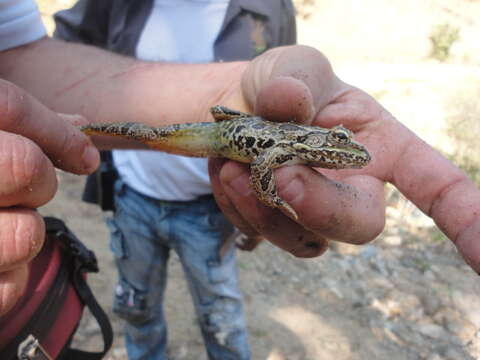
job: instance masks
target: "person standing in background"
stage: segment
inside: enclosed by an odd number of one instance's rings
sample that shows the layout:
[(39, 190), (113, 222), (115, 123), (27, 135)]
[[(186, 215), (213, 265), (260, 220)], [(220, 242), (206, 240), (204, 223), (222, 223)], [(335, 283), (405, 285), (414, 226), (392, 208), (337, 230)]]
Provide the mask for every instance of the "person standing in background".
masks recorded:
[[(212, 195), (207, 166), (207, 159), (192, 158), (145, 150), (113, 150), (113, 164), (119, 175), (114, 186), (115, 211), (108, 223), (111, 233), (111, 247), (115, 256), (119, 279), (114, 296), (114, 312), (126, 320), (125, 337), (129, 359), (167, 359), (167, 330), (163, 310), (163, 300), (167, 277), (167, 264), (170, 251), (174, 250), (180, 258), (191, 294), (209, 358), (221, 360), (250, 359), (245, 320), (236, 267), (235, 246), (232, 235), (234, 229), (219, 210)], [(86, 43), (143, 60), (178, 63), (204, 63), (252, 59), (269, 48), (296, 43), (295, 17), (292, 3), (288, 0), (272, 0), (260, 2), (241, 0), (180, 0), (176, 1), (158, 0), (132, 2), (118, 1), (100, 2), (81, 0), (71, 9), (57, 13), (55, 36), (64, 40)]]

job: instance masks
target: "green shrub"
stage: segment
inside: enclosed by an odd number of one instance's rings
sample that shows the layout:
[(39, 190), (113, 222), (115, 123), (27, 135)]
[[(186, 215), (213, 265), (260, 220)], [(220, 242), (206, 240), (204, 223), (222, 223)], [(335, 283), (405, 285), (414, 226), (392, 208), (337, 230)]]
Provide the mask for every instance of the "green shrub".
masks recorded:
[(430, 37), (430, 40), (432, 44), (432, 50), (430, 56), (433, 58), (443, 62), (449, 57), (450, 53), (450, 49), (453, 44), (460, 39), (459, 32), (460, 34), (459, 28), (454, 27), (447, 23), (443, 24), (437, 25), (434, 28)]

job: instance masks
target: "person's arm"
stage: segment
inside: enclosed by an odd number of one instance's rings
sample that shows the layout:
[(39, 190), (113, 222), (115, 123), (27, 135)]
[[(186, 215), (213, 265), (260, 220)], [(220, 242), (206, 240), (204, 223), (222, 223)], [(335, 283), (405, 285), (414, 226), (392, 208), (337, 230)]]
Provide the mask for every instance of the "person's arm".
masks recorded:
[(153, 125), (205, 121), (211, 121), (208, 107), (222, 103), (236, 108), (245, 107), (240, 91), (240, 80), (247, 62), (185, 65), (162, 63), (149, 63), (118, 55), (93, 47), (45, 38), (30, 44), (0, 53), (0, 77), (10, 81), (25, 89), (54, 111), (84, 115), (91, 122), (120, 122), (135, 121)]

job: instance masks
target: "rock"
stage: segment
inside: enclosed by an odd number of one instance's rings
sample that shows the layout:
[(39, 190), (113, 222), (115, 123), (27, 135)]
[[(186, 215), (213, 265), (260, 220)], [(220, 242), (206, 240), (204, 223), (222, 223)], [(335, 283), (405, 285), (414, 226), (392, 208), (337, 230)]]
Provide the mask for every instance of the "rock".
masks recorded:
[(398, 219), (401, 217), (401, 213), (398, 209), (391, 206), (387, 206), (386, 209), (386, 216), (389, 218)]
[(326, 287), (334, 294), (335, 294), (337, 298), (342, 299), (344, 298), (344, 296), (340, 290), (338, 284), (333, 280), (328, 279), (326, 280), (325, 281)]
[(353, 257), (348, 255), (345, 255), (343, 256), (332, 258), (332, 260), (336, 265), (340, 267), (342, 272), (351, 272), (352, 266)]
[(394, 228), (398, 227), (398, 220), (387, 216), (387, 218), (385, 220), (385, 228), (388, 229)]
[(371, 270), (369, 269), (365, 263), (362, 258), (358, 257), (352, 264), (352, 272), (354, 275), (355, 273), (358, 279), (358, 277), (362, 278), (364, 274)]
[(385, 328), (384, 331), (385, 336), (391, 341), (400, 345), (404, 346), (405, 344), (393, 331), (387, 328)]
[(396, 286), (390, 281), (389, 281), (387, 277), (377, 276), (373, 277), (372, 277), (371, 281), (372, 283), (375, 287), (379, 287), (385, 289), (392, 289)]
[(480, 328), (480, 309), (478, 305), (478, 297), (474, 296), (467, 296), (461, 291), (452, 291), (452, 299), (456, 307), (464, 312), (466, 317), (474, 324), (476, 328)]
[(390, 299), (384, 302), (379, 301), (378, 299), (374, 299), (371, 304), (372, 307), (380, 311), (385, 317), (390, 318), (397, 316), (402, 313), (401, 312), (401, 307), (399, 303), (394, 300), (390, 300)]
[(383, 241), (386, 245), (393, 246), (399, 246), (401, 245), (403, 240), (402, 239), (400, 236), (396, 235), (392, 236), (386, 236), (383, 240)]
[(414, 256), (410, 255), (405, 255), (401, 257), (400, 261), (402, 265), (408, 268), (414, 268), (423, 273), (429, 270), (431, 270), (430, 263), (419, 253)]
[(425, 339), (416, 331), (412, 331), (412, 329), (408, 327), (405, 323), (401, 322), (397, 322), (393, 323), (386, 323), (384, 327), (391, 329), (400, 339), (411, 347), (414, 346), (422, 348), (426, 347)]
[(168, 347), (167, 351), (168, 359), (177, 360), (182, 360), (187, 359), (190, 354), (188, 348), (185, 344), (181, 344), (180, 346), (174, 347)]
[(435, 281), (436, 279), (435, 273), (429, 269), (430, 270), (425, 271), (423, 275), (425, 278), (426, 279), (431, 281)]
[(383, 275), (387, 277), (390, 276), (391, 273), (386, 264), (386, 263), (383, 258), (379, 257), (376, 258), (371, 260), (370, 262), (370, 266), (375, 270)]
[(368, 246), (364, 246), (360, 252), (360, 256), (366, 260), (370, 260), (374, 257), (376, 257), (378, 253), (378, 249), (375, 246), (371, 245), (366, 245)]
[(268, 356), (266, 360), (287, 360), (281, 352), (281, 351), (277, 349), (273, 349)]
[(356, 284), (350, 288), (345, 289), (348, 291), (347, 296), (348, 299), (350, 299), (350, 303), (353, 308), (357, 307), (361, 307), (369, 305), (371, 301), (365, 289), (360, 286), (360, 284)]
[(423, 323), (421, 324), (417, 324), (413, 327), (415, 331), (417, 331), (423, 335), (433, 339), (448, 339), (451, 337), (449, 333), (442, 327), (436, 324), (430, 323)]
[(458, 359), (467, 360), (475, 360), (472, 356), (468, 355), (463, 349), (451, 346), (447, 348), (446, 348), (444, 353), (443, 354), (444, 359), (447, 360), (460, 360)]
[(395, 289), (390, 292), (388, 296), (389, 300), (392, 304), (396, 304), (396, 306), (391, 308), (395, 310), (395, 315), (407, 319), (411, 321), (416, 321), (423, 317), (424, 313), (420, 300), (416, 295), (402, 292)]
[(431, 354), (431, 356), (430, 354), (426, 360), (446, 360), (443, 357), (438, 354)]
[(429, 316), (433, 316), (440, 308), (442, 304), (440, 299), (438, 298), (440, 297), (432, 296), (430, 293), (429, 295), (422, 297), (421, 302), (424, 309), (425, 314)]
[(98, 325), (96, 320), (93, 318), (89, 318), (89, 320), (87, 324), (84, 329), (83, 329), (86, 336), (95, 336), (101, 332), (99, 325)]
[(462, 316), (460, 312), (456, 311), (452, 311), (452, 309), (448, 308), (444, 308), (434, 316), (435, 321), (442, 324), (452, 334), (459, 344), (465, 344), (471, 341), (475, 338), (476, 332), (476, 327), (469, 321)]
[(126, 359), (128, 355), (127, 356), (127, 351), (125, 347), (121, 346), (123, 347), (117, 347), (112, 349), (111, 353), (115, 360), (116, 359)]
[(344, 243), (333, 241), (331, 241), (329, 245), (329, 249), (337, 253), (344, 255), (357, 255), (360, 251), (361, 247), (360, 246)]

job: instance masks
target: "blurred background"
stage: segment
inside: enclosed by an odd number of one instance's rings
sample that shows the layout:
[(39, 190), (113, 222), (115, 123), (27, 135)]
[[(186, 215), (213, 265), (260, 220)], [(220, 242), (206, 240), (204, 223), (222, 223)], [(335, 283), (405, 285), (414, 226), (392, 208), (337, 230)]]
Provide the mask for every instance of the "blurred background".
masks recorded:
[[(322, 258), (306, 260), (296, 259), (265, 243), (252, 253), (239, 253), (239, 262), (242, 285), (245, 295), (251, 341), (254, 359), (283, 360), (324, 360), (402, 359), (451, 360), (480, 358), (480, 283), (477, 276), (457, 255), (455, 249), (432, 222), (392, 187), (387, 186), (387, 222), (384, 232), (372, 243), (362, 247), (334, 244)], [(480, 33), (480, 0), (338, 0), (296, 0), (299, 43), (316, 47), (330, 59), (336, 72), (342, 80), (366, 90), (401, 121), (462, 168), (480, 185)], [(107, 359), (127, 359), (123, 344), (121, 323), (110, 311), (115, 272), (108, 246), (109, 241), (102, 214), (98, 209), (79, 201), (84, 178), (59, 172), (60, 190), (54, 201), (41, 209), (42, 214), (61, 216), (98, 255), (101, 271), (89, 279), (101, 303), (111, 316), (116, 333), (115, 344)], [(170, 355), (173, 360), (206, 360), (200, 334), (197, 328), (190, 299), (177, 258), (172, 256), (166, 310), (169, 325)], [(86, 349), (100, 349), (100, 331), (87, 313), (79, 329), (75, 344)], [(38, 0), (38, 4), (49, 31), (53, 31), (52, 13), (72, 5), (72, 0)]]

